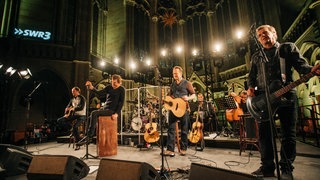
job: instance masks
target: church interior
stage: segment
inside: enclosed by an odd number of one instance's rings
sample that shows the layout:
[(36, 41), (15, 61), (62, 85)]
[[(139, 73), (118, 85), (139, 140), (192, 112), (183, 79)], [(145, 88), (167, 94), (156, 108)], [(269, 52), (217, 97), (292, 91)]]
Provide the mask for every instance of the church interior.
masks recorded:
[[(248, 89), (248, 74), (250, 70), (251, 57), (258, 48), (255, 36), (255, 28), (267, 23), (275, 27), (279, 42), (293, 42), (299, 49), (301, 54), (308, 63), (313, 66), (320, 64), (320, 0), (271, 0), (267, 1), (245, 0), (56, 0), (1, 0), (0, 5), (0, 153), (0, 177), (30, 179), (36, 178), (73, 179), (123, 179), (140, 176), (140, 179), (212, 179), (212, 176), (251, 179), (250, 172), (259, 166), (259, 153), (258, 130), (250, 114), (236, 113), (237, 103), (231, 94), (241, 97), (241, 92)], [(111, 84), (113, 73), (122, 76), (122, 85), (125, 89), (125, 99), (120, 119), (117, 123), (117, 143), (118, 155), (113, 154), (107, 159), (99, 155), (98, 140), (75, 151), (75, 143), (70, 134), (72, 123), (62, 126), (57, 123), (57, 119), (65, 114), (65, 108), (72, 96), (71, 89), (76, 86), (86, 99), (87, 114), (99, 108), (107, 99), (89, 91), (86, 82), (91, 81), (94, 87), (99, 90)], [(183, 77), (192, 83), (196, 94), (202, 94), (208, 113), (201, 115), (195, 101), (189, 102), (190, 114), (190, 125), (199, 119), (203, 122), (203, 141), (191, 145), (186, 157), (175, 156), (169, 160), (160, 155), (166, 140), (168, 125), (168, 109), (164, 108), (162, 103), (173, 81), (172, 70), (176, 66), (183, 67)], [(320, 133), (320, 76), (313, 76), (295, 87), (298, 98), (298, 120), (296, 129), (298, 156), (295, 175), (296, 179), (315, 179), (320, 171)], [(224, 158), (231, 159), (246, 158), (248, 152), (252, 155), (252, 159), (245, 168), (242, 163), (236, 167), (214, 165), (218, 159), (223, 163)], [(144, 139), (145, 125), (154, 122), (159, 136), (156, 141), (149, 142)], [(41, 167), (48, 161), (53, 162), (49, 169), (65, 166), (68, 170), (61, 170), (60, 175), (55, 176), (50, 171), (45, 175), (40, 175)], [(87, 132), (88, 122), (84, 122), (79, 128), (82, 137)], [(19, 164), (19, 157), (27, 160), (24, 170), (16, 168)], [(197, 164), (193, 158), (198, 158), (212, 160)], [(294, 71), (293, 80), (298, 80), (302, 77)], [(78, 168), (71, 164), (78, 164), (80, 169), (78, 175), (72, 168)], [(275, 114), (275, 125), (278, 130), (279, 122)], [(306, 172), (310, 164), (312, 173)], [(65, 165), (63, 161), (69, 161), (70, 165)], [(104, 169), (112, 171), (107, 173)]]

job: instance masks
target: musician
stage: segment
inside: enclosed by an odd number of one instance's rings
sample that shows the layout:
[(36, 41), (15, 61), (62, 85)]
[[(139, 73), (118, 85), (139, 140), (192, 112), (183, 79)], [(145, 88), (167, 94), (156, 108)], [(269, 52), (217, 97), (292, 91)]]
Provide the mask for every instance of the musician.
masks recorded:
[[(274, 27), (267, 25), (262, 25), (256, 29), (256, 36), (267, 58), (266, 60), (262, 54), (263, 53), (259, 51), (253, 54), (251, 58), (251, 66), (248, 78), (248, 96), (257, 96), (261, 94), (265, 94), (265, 87), (272, 87), (275, 81), (285, 85), (293, 82), (292, 76), (293, 72), (293, 67), (299, 74), (304, 74), (308, 73), (312, 70), (319, 74), (320, 74), (319, 68), (310, 66), (304, 58), (303, 58), (295, 44), (290, 42), (280, 43), (277, 40), (277, 33)], [(281, 127), (281, 150), (280, 154), (281, 158), (279, 163), (281, 171), (281, 179), (293, 179), (292, 172), (294, 168), (293, 163), (296, 157), (296, 133), (297, 111), (297, 97), (295, 88), (290, 90), (282, 96), (287, 99), (287, 104), (279, 106), (276, 112), (279, 116)], [(275, 166), (272, 140), (272, 136), (270, 128), (270, 119), (268, 119), (259, 121), (259, 140), (261, 151), (261, 167), (251, 174), (262, 175), (265, 177), (273, 177), (274, 175)], [(264, 74), (262, 70), (263, 62), (265, 66), (265, 77), (268, 84), (264, 84)]]
[(248, 112), (247, 108), (246, 103), (248, 96), (247, 92), (246, 90), (242, 90), (239, 94), (240, 99), (239, 106), (242, 110), (244, 114), (248, 113)]
[[(72, 135), (74, 136), (75, 140), (75, 142), (78, 142), (80, 140), (80, 136), (78, 130), (78, 128), (83, 121), (85, 121), (86, 117), (86, 100), (84, 96), (82, 94), (81, 96), (81, 91), (79, 87), (73, 87), (71, 91), (73, 97), (72, 97), (67, 106), (65, 109), (65, 114), (64, 116), (57, 119), (57, 121), (60, 125), (66, 122), (72, 123), (75, 119), (75, 122), (72, 127)], [(79, 146), (78, 148), (77, 146), (75, 150), (79, 150)]]
[(111, 76), (112, 80), (111, 85), (106, 86), (104, 89), (100, 90), (95, 89), (90, 81), (86, 81), (86, 86), (93, 92), (98, 94), (100, 96), (105, 95), (106, 97), (106, 101), (104, 105), (104, 106), (97, 110), (92, 111), (90, 116), (89, 118), (91, 122), (86, 136), (80, 141), (76, 144), (80, 146), (83, 145), (87, 143), (91, 143), (94, 135), (97, 122), (97, 118), (100, 116), (111, 116), (112, 120), (115, 120), (119, 122), (121, 119), (121, 110), (123, 106), (125, 97), (125, 90), (123, 86), (121, 86), (122, 82), (122, 79), (120, 75), (115, 74)]
[[(175, 147), (175, 137), (176, 133), (175, 124), (177, 120), (180, 120), (181, 128), (181, 138), (180, 145), (181, 149), (179, 154), (183, 156), (187, 154), (186, 153), (188, 144), (188, 134), (189, 114), (187, 110), (186, 110), (184, 115), (183, 116), (179, 118), (174, 115), (172, 111), (169, 111), (169, 124), (167, 140), (167, 149), (164, 153), (165, 156), (169, 156), (173, 157), (175, 155), (174, 151)], [(192, 100), (196, 98), (195, 91), (190, 81), (187, 80), (182, 77), (183, 71), (182, 67), (176, 65), (173, 69), (173, 78), (174, 80), (171, 85), (170, 88), (168, 95), (173, 97), (176, 98), (181, 98), (187, 102), (187, 101)]]

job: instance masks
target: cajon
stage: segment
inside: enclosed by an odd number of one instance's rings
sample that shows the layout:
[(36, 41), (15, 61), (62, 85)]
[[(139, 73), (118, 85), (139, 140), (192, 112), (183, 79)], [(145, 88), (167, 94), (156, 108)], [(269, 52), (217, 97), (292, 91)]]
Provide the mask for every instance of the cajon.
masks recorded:
[(99, 116), (98, 120), (97, 137), (97, 155), (100, 157), (115, 155), (117, 154), (118, 137), (117, 134), (117, 120), (113, 120), (112, 121), (111, 116)]

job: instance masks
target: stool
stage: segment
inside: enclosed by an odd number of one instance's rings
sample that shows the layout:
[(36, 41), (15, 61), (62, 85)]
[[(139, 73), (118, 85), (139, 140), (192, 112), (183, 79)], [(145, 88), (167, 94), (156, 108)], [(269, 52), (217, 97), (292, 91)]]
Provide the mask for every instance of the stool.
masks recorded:
[(98, 119), (97, 133), (97, 154), (99, 157), (115, 155), (117, 154), (118, 137), (117, 132), (117, 120), (113, 120), (110, 116), (99, 116)]
[[(248, 144), (254, 145), (260, 153), (260, 147), (258, 137), (259, 137), (258, 126), (258, 125), (254, 118), (249, 114), (242, 114), (244, 115), (239, 115), (240, 119), (240, 142), (239, 140), (240, 148), (240, 157), (243, 150), (244, 151), (245, 151), (247, 147)], [(249, 128), (249, 123), (245, 121), (254, 121), (251, 125)], [(249, 130), (253, 130), (254, 134), (251, 134), (250, 135)]]
[[(72, 126), (72, 128), (70, 130), (69, 140), (69, 144), (68, 148), (69, 147), (71, 146), (72, 143), (74, 149), (75, 145), (75, 138), (73, 134), (73, 127), (77, 120), (73, 120), (71, 124)], [(80, 134), (80, 139), (84, 137), (83, 136), (85, 132), (84, 133), (85, 122), (83, 122), (85, 121), (81, 122), (78, 128), (79, 136)]]

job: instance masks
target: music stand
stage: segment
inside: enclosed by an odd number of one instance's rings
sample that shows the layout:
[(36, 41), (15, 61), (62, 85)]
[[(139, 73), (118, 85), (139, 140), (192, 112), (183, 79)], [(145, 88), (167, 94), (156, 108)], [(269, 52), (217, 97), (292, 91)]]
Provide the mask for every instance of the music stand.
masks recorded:
[(237, 109), (237, 106), (233, 97), (231, 96), (228, 96), (224, 97), (216, 99), (217, 105), (218, 103), (218, 107), (220, 110), (233, 109)]
[[(219, 110), (236, 109), (237, 109), (237, 106), (235, 101), (233, 97), (231, 96), (227, 96), (220, 98), (216, 99), (217, 105), (219, 109)], [(225, 131), (225, 130), (224, 126), (221, 131), (222, 132), (217, 133), (217, 136), (216, 137), (220, 134)], [(226, 129), (230, 132), (229, 133), (232, 132), (229, 128)], [(228, 134), (228, 132), (226, 133)]]

